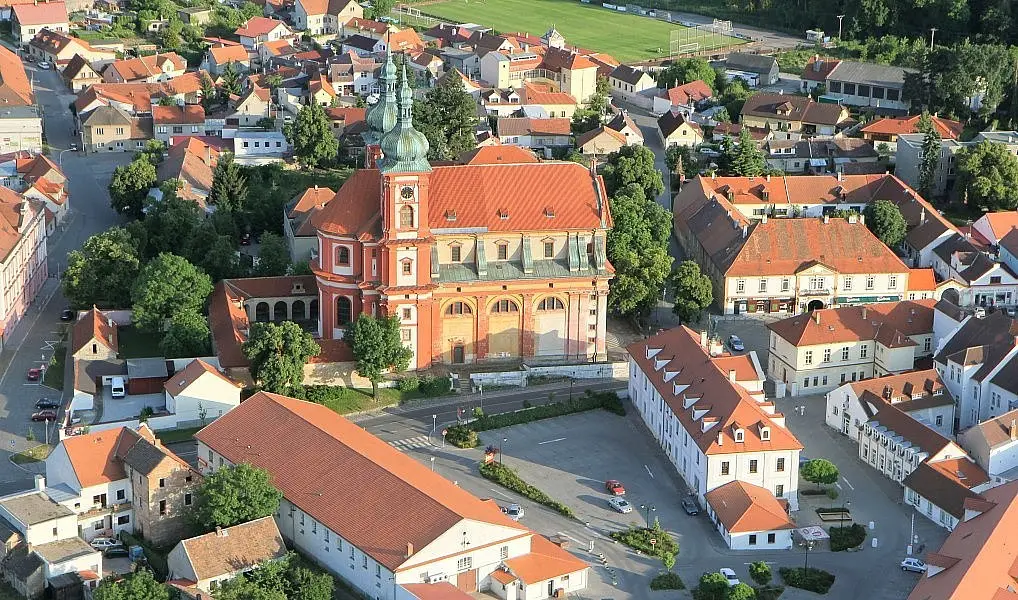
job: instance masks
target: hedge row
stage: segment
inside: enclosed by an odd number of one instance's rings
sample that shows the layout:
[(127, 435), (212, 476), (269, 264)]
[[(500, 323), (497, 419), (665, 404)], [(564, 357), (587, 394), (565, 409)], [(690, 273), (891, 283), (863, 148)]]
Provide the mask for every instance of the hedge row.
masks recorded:
[(588, 390), (583, 396), (562, 402), (558, 402), (531, 407), (517, 411), (483, 416), (467, 424), (470, 429), (477, 432), (501, 428), (600, 408), (621, 416), (626, 414), (625, 408), (618, 395), (612, 392), (593, 393)]
[(480, 464), (480, 472), (482, 476), (503, 486), (527, 498), (552, 509), (567, 517), (574, 517), (573, 511), (567, 506), (560, 502), (553, 499), (539, 489), (523, 480), (514, 470), (500, 463), (491, 462)]
[(821, 594), (826, 594), (834, 584), (835, 578), (833, 574), (819, 569), (809, 568), (805, 570), (802, 568), (783, 568), (779, 568), (779, 573), (786, 584), (790, 586)]

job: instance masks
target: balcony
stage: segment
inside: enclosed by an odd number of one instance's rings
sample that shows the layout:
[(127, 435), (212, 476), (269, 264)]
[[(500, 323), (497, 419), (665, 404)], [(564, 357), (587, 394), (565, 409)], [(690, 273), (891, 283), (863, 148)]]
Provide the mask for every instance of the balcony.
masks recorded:
[(131, 509), (131, 504), (127, 500), (112, 504), (108, 504), (104, 507), (101, 505), (94, 505), (89, 509), (78, 513), (79, 519), (87, 519), (126, 511)]

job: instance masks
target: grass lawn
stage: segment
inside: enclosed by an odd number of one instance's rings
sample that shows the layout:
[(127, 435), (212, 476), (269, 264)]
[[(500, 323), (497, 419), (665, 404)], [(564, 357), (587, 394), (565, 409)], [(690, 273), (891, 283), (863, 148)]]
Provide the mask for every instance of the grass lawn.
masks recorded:
[(133, 327), (128, 326), (118, 328), (118, 333), (119, 357), (123, 359), (138, 358), (145, 358), (158, 357), (162, 355), (159, 345), (161, 340), (160, 336), (142, 331)]
[(11, 460), (17, 464), (23, 464), (39, 462), (46, 459), (52, 450), (52, 446), (40, 445), (18, 453), (11, 456)]
[[(686, 27), (639, 15), (615, 12), (593, 4), (583, 4), (575, 0), (450, 0), (420, 7), (424, 14), (457, 22), (471, 22), (491, 27), (501, 32), (524, 32), (539, 36), (555, 26), (569, 44), (610, 54), (622, 62), (663, 57), (668, 56), (671, 30), (688, 31)], [(715, 34), (694, 36), (698, 32), (690, 30), (688, 41), (685, 33), (679, 33), (679, 44), (698, 42), (702, 50), (729, 44), (742, 44), (743, 40)]]
[(44, 375), (43, 380), (44, 385), (53, 389), (63, 391), (65, 368), (65, 362), (67, 349), (64, 342), (57, 343), (53, 350), (53, 355), (50, 360)]
[(192, 440), (193, 435), (203, 428), (199, 427), (193, 427), (191, 428), (185, 428), (159, 431), (155, 432), (156, 437), (164, 444), (174, 443)]

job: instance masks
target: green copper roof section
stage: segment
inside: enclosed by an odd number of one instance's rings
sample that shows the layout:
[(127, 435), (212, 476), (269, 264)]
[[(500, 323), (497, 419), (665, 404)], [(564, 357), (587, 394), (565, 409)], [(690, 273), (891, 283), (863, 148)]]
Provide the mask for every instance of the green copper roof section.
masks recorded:
[(414, 128), (412, 120), (413, 96), (407, 80), (406, 68), (404, 63), (402, 75), (403, 82), (399, 94), (399, 102), (400, 116), (396, 126), (383, 137), (381, 143), (381, 149), (384, 156), (383, 164), (380, 170), (384, 173), (391, 172), (430, 172), (431, 168), (427, 158), (430, 146), (426, 137)]
[(397, 103), (396, 86), (397, 82), (396, 69), (391, 52), (387, 50), (386, 57), (386, 62), (382, 70), (380, 81), (383, 91), (382, 97), (366, 111), (366, 120), (371, 136), (379, 140), (397, 124), (399, 115), (399, 108)]

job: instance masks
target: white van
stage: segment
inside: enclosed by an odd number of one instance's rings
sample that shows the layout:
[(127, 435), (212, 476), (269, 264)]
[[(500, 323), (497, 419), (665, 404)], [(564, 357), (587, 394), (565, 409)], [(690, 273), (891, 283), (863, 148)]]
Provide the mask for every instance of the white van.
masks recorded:
[(125, 381), (123, 377), (113, 377), (111, 381), (111, 398), (125, 398)]

